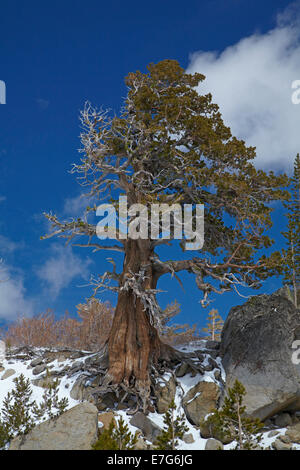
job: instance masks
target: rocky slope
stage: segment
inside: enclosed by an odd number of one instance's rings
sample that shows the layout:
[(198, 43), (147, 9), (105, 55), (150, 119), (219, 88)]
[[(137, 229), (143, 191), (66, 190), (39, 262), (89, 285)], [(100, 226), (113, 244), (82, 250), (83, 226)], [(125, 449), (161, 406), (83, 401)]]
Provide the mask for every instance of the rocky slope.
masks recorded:
[(229, 314), (224, 327), (221, 343), (203, 340), (181, 347), (188, 356), (187, 362), (179, 364), (172, 370), (166, 370), (164, 375), (156, 378), (152, 393), (152, 404), (145, 414), (140, 411), (133, 413), (135, 406), (135, 396), (117, 396), (112, 392), (101, 395), (100, 391), (104, 372), (98, 368), (100, 354), (66, 349), (57, 350), (22, 348), (7, 353), (0, 367), (0, 406), (9, 390), (13, 388), (13, 379), (22, 373), (31, 381), (34, 398), (38, 404), (42, 399), (45, 385), (54, 380), (59, 379), (59, 399), (66, 397), (69, 401), (69, 410), (57, 419), (41, 423), (23, 439), (17, 438), (12, 441), (9, 449), (89, 449), (95, 441), (98, 429), (108, 428), (111, 419), (122, 416), (132, 432), (139, 431), (137, 449), (151, 449), (156, 438), (163, 426), (163, 416), (171, 400), (175, 400), (178, 413), (183, 413), (188, 430), (179, 444), (179, 449), (212, 450), (221, 446), (226, 450), (234, 447), (235, 443), (217, 442), (214, 435), (203, 425), (203, 418), (222, 403), (227, 389), (237, 377), (245, 386), (247, 391), (246, 400), (248, 415), (259, 416), (265, 423), (262, 446), (279, 450), (300, 449), (300, 374), (299, 365), (292, 362), (294, 340), (299, 339), (300, 325), (300, 311), (280, 292), (270, 296), (257, 296), (239, 307), (234, 307)]

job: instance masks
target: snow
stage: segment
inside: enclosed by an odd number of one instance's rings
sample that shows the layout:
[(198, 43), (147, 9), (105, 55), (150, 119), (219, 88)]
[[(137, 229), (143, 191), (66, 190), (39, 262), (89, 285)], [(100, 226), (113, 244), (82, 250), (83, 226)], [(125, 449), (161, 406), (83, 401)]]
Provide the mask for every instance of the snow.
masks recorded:
[[(33, 368), (29, 367), (31, 360), (25, 361), (21, 359), (5, 359), (1, 361), (4, 370), (0, 374), (0, 410), (2, 407), (2, 403), (8, 392), (14, 388), (14, 384), (13, 380), (21, 374), (30, 380), (32, 392), (33, 390), (32, 399), (39, 404), (42, 400), (44, 389), (33, 384), (32, 380), (42, 377), (45, 373), (38, 375), (32, 375)], [(213, 382), (221, 385), (215, 376), (215, 370), (194, 374), (188, 374), (182, 377), (176, 377), (178, 384), (175, 397), (176, 415), (183, 416), (182, 399), (187, 393), (200, 382)], [(207, 440), (200, 437), (200, 430), (184, 418), (184, 423), (189, 430), (185, 433), (193, 436), (194, 442), (188, 444), (183, 441), (179, 441), (178, 450), (204, 450)], [(64, 376), (59, 378), (60, 382), (58, 390), (58, 395), (59, 399), (68, 398), (68, 410), (76, 405), (80, 402), (70, 397), (70, 392), (76, 380), (82, 373), (78, 372), (71, 377)], [(208, 364), (209, 357), (209, 351), (205, 348), (206, 344), (205, 339), (198, 342), (186, 345), (178, 349), (187, 352), (192, 352), (201, 349), (205, 359), (205, 364)], [(285, 434), (286, 428), (276, 429), (278, 435), (270, 437), (270, 430), (263, 433), (263, 438), (261, 444), (264, 449), (270, 448), (275, 440), (281, 435)], [(61, 363), (55, 360), (47, 364), (48, 368), (54, 371), (60, 371), (67, 366), (71, 366), (75, 362), (81, 361), (81, 359), (67, 359)], [(124, 410), (115, 411), (116, 418), (121, 417), (128, 426), (129, 430), (134, 434), (138, 429), (130, 424), (132, 416), (127, 414)], [(164, 428), (163, 415), (155, 412), (148, 414), (148, 418), (152, 420), (159, 428)], [(161, 386), (165, 386), (172, 376), (172, 373), (166, 372), (163, 377), (158, 379), (157, 383)], [(220, 357), (215, 359), (221, 373), (222, 381), (225, 381), (225, 372), (222, 366)], [(14, 368), (15, 374), (3, 380), (1, 380), (6, 370)], [(230, 450), (235, 448), (236, 442), (224, 446), (224, 450)], [(293, 449), (300, 450), (300, 445), (293, 444)], [(201, 393), (198, 393), (193, 399), (197, 397)], [(99, 427), (103, 426), (100, 421)], [(95, 354), (90, 354), (90, 358)]]

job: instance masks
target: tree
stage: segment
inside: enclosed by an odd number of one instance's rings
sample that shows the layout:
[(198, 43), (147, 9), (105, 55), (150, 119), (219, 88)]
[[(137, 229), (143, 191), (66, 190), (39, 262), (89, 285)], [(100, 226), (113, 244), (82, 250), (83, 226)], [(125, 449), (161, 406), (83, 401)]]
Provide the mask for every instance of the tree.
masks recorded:
[(287, 283), (288, 287), (292, 285), (295, 305), (297, 308), (299, 304), (297, 296), (297, 293), (300, 286), (300, 155), (297, 154), (294, 165), (294, 171), (290, 183), (290, 200), (284, 204), (288, 211), (286, 215), (288, 220), (287, 229), (283, 234), (286, 238), (287, 248), (283, 250), (283, 265), (284, 279)]
[[(157, 331), (157, 320), (161, 311), (156, 299), (158, 282), (163, 275), (170, 274), (179, 281), (178, 272), (186, 271), (194, 275), (198, 287), (203, 293), (202, 305), (207, 304), (210, 293), (223, 293), (244, 285), (257, 289), (263, 280), (277, 272), (280, 255), (259, 256), (259, 249), (271, 247), (272, 242), (264, 231), (272, 226), (270, 202), (287, 197), (281, 188), (286, 182), (286, 176), (277, 176), (255, 169), (251, 161), (255, 158), (255, 149), (232, 136), (230, 129), (224, 125), (218, 106), (212, 102), (211, 94), (199, 95), (195, 88), (206, 78), (200, 74), (187, 74), (174, 59), (148, 65), (148, 73), (130, 73), (126, 79), (128, 91), (121, 115), (111, 117), (108, 111), (96, 110), (87, 104), (81, 114), (82, 130), (82, 158), (80, 163), (73, 165), (73, 173), (79, 174), (79, 182), (87, 190), (86, 195), (91, 201), (83, 217), (61, 222), (54, 213), (45, 214), (54, 230), (43, 238), (59, 236), (70, 242), (82, 236), (87, 237), (83, 242), (74, 242), (75, 246), (87, 247), (95, 251), (112, 250), (125, 254), (122, 272), (117, 273), (115, 260), (109, 259), (114, 268), (93, 279), (94, 295), (105, 288), (117, 293), (118, 299), (112, 327), (106, 347), (108, 370), (102, 388), (114, 389), (120, 387), (141, 398), (144, 408), (150, 396), (150, 370), (159, 370), (159, 364), (178, 360), (179, 352), (162, 342)], [(153, 203), (166, 204), (159, 209), (170, 215), (171, 239), (176, 243), (178, 221), (182, 215), (182, 205), (191, 204), (194, 209), (192, 221), (197, 222), (197, 204), (205, 205), (205, 240), (202, 250), (188, 257), (190, 235), (178, 242), (185, 253), (180, 260), (163, 260), (156, 250), (161, 245), (170, 244), (170, 240), (157, 236), (157, 229), (163, 229), (162, 221), (147, 225), (148, 232), (145, 237), (142, 230)], [(117, 211), (120, 202), (119, 220), (120, 228), (115, 230), (113, 217), (107, 222), (106, 235), (116, 235), (114, 242), (97, 238), (99, 231), (96, 223), (97, 203), (107, 200)], [(131, 233), (137, 236), (125, 237), (128, 210)], [(140, 210), (144, 219), (138, 215)], [(106, 237), (100, 229), (102, 238)]]
[(138, 432), (136, 431), (134, 435), (129, 431), (129, 427), (124, 421), (122, 417), (120, 417), (117, 422), (113, 419), (110, 423), (109, 428), (100, 433), (99, 439), (93, 447), (93, 450), (134, 450), (135, 445), (138, 439)]
[(209, 312), (207, 322), (208, 320), (207, 327), (203, 328), (202, 331), (203, 331), (209, 335), (209, 339), (213, 340), (214, 341), (219, 341), (221, 336), (221, 332), (223, 328), (224, 322), (217, 309), (213, 309)]
[(187, 324), (169, 324), (172, 319), (180, 313), (180, 305), (176, 300), (168, 305), (161, 313), (159, 320), (159, 333), (161, 338), (164, 342), (173, 346), (186, 343), (198, 339), (196, 335), (196, 324), (191, 327)]
[(178, 439), (183, 439), (184, 433), (188, 431), (188, 427), (184, 423), (184, 416), (180, 415), (175, 418), (176, 406), (174, 400), (172, 400), (169, 406), (168, 410), (165, 414), (163, 420), (166, 427), (157, 438), (155, 444), (157, 450), (175, 450), (178, 445)]
[(225, 398), (223, 407), (219, 411), (215, 410), (206, 420), (206, 424), (213, 428), (214, 432), (233, 441), (237, 441), (236, 450), (251, 450), (258, 449), (262, 437), (259, 432), (263, 426), (259, 419), (248, 418), (245, 413), (245, 406), (243, 406), (243, 399), (246, 392), (244, 386), (237, 380), (236, 380), (233, 387), (229, 388), (227, 396)]

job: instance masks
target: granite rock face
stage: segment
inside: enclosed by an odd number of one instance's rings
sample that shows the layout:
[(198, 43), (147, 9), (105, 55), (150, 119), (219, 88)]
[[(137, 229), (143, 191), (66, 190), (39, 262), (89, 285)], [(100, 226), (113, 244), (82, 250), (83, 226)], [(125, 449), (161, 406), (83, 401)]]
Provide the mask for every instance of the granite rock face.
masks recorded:
[(280, 291), (270, 295), (262, 295), (253, 297), (243, 305), (232, 308), (226, 320), (222, 334), (220, 352), (222, 359), (222, 363), (226, 373), (226, 389), (232, 387), (236, 379), (244, 385), (247, 393), (244, 402), (248, 414), (264, 420), (271, 416), (284, 410), (300, 410), (300, 364), (296, 364), (297, 354), (294, 341), (300, 340), (300, 310), (295, 308), (294, 304)]

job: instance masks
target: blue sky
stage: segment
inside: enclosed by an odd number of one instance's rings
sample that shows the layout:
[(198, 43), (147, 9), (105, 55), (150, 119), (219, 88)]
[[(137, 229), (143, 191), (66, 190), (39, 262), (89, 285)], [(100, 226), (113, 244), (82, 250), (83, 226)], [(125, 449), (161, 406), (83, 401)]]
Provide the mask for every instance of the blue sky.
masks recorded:
[[(290, 98), (292, 80), (300, 79), (299, 18), (300, 1), (293, 4), (280, 0), (214, 0), (182, 2), (175, 0), (145, 2), (129, 1), (100, 2), (95, 0), (31, 1), (0, 2), (0, 80), (6, 81), (7, 103), (0, 106), (0, 257), (4, 258), (2, 277), (9, 280), (0, 286), (0, 322), (13, 320), (19, 314), (31, 315), (52, 308), (58, 316), (68, 310), (74, 314), (76, 305), (92, 293), (87, 285), (90, 274), (102, 273), (107, 267), (106, 254), (93, 256), (88, 251), (67, 248), (59, 241), (40, 241), (39, 237), (48, 229), (41, 213), (51, 210), (66, 217), (80, 210), (79, 187), (69, 171), (72, 163), (78, 161), (79, 135), (79, 112), (86, 100), (118, 112), (126, 92), (123, 79), (130, 71), (145, 70), (147, 64), (168, 58), (175, 59), (190, 72), (198, 71), (207, 75), (207, 81), (201, 91), (212, 91), (216, 102), (220, 104), (226, 123), (232, 126), (233, 132), (258, 149), (257, 167), (290, 172), (295, 154), (299, 149), (300, 106), (293, 105)], [(191, 276), (187, 274), (182, 276), (186, 290), (182, 291), (177, 282), (167, 277), (159, 287), (170, 292), (159, 295), (163, 306), (176, 298), (183, 308), (179, 321), (198, 322), (202, 327), (208, 312), (201, 309), (199, 302), (200, 295)], [(215, 299), (213, 304), (225, 318), (230, 307), (245, 300), (231, 294)], [(280, 208), (276, 206), (272, 234), (278, 248), (282, 245), (281, 231), (284, 222)], [(281, 280), (272, 279), (264, 284), (263, 292), (271, 292), (281, 285)], [(108, 294), (103, 294), (102, 299), (116, 300)]]

